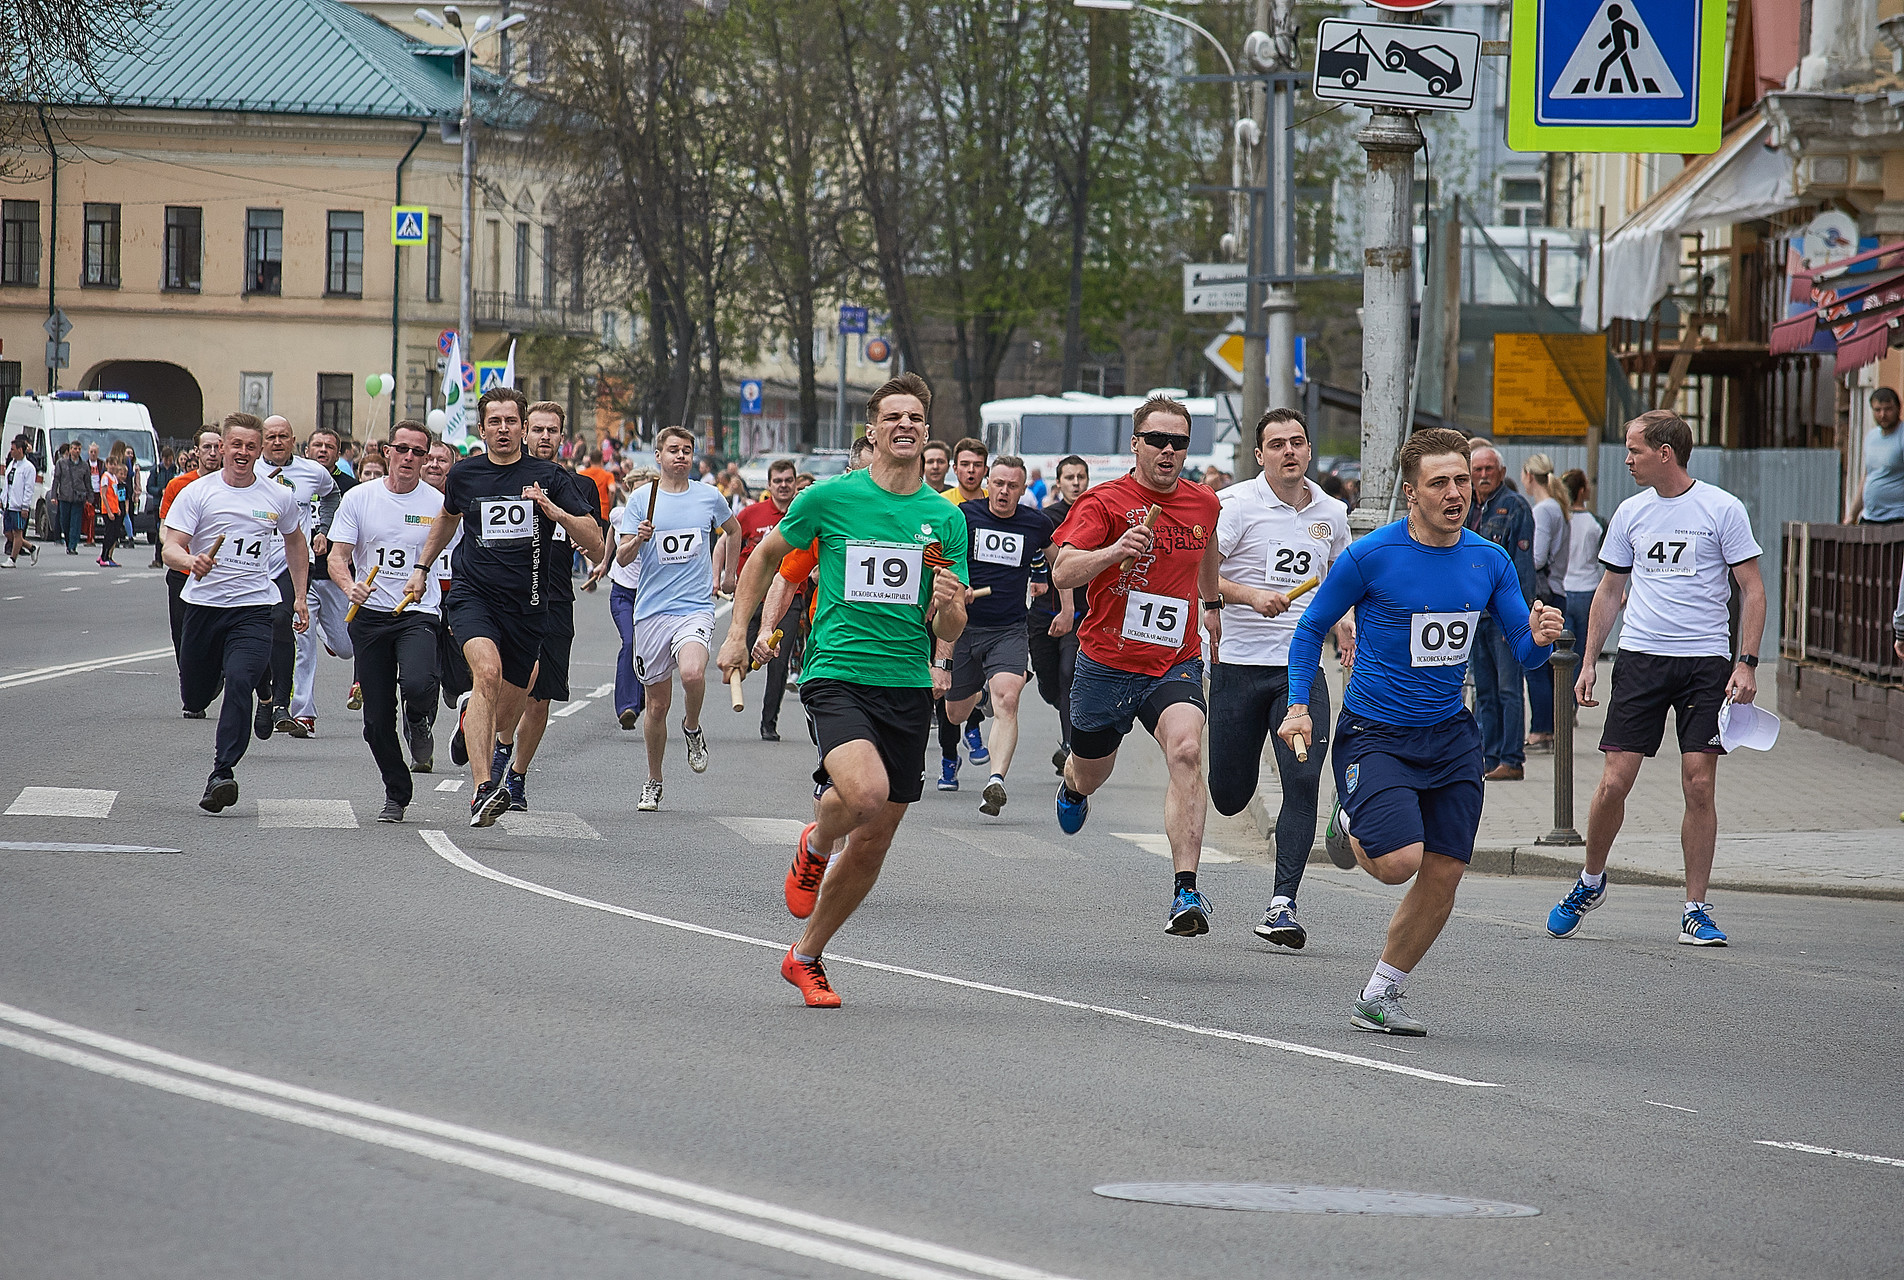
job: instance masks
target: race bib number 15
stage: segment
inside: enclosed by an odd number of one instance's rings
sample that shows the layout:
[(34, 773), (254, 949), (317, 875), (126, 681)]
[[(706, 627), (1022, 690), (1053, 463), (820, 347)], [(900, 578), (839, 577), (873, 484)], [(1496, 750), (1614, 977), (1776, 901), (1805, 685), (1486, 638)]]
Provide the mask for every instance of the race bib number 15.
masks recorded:
[(850, 602), (915, 604), (919, 601), (923, 567), (922, 548), (916, 545), (886, 545), (874, 543), (848, 542), (845, 547), (843, 598)]
[(493, 499), (482, 501), (479, 506), (482, 540), (487, 543), (522, 540), (533, 537), (535, 504), (527, 499)]
[(1190, 611), (1187, 602), (1179, 598), (1156, 595), (1132, 590), (1126, 600), (1122, 636), (1126, 639), (1154, 644), (1173, 649), (1182, 647)]
[(1468, 660), (1479, 615), (1478, 611), (1465, 613), (1414, 613), (1411, 618), (1411, 664), (1414, 668), (1459, 665)]

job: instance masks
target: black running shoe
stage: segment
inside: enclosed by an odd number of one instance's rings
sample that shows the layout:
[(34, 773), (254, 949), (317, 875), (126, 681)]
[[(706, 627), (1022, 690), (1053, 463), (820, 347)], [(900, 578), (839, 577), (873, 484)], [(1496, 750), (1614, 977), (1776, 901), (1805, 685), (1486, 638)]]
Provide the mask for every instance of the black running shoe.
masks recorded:
[(470, 826), (480, 828), (492, 826), (502, 814), (508, 811), (510, 804), (509, 792), (500, 780), (493, 779), (479, 785), (470, 805)]
[(386, 800), (376, 820), (381, 823), (402, 823), (405, 811), (404, 806), (393, 800)]
[(273, 708), (275, 732), (285, 733), (295, 738), (308, 739), (311, 735), (309, 728), (297, 718), (291, 715), (287, 707), (280, 706)]
[(468, 762), (468, 754), (463, 721), (465, 704), (458, 709), (457, 726), (451, 738), (450, 753), (453, 764), (459, 767), (466, 766)]
[(428, 721), (412, 721), (406, 723), (406, 734), (412, 759), (411, 771), (415, 773), (427, 774), (433, 772), (434, 741), (432, 728)]
[(254, 717), (254, 736), (261, 741), (269, 740), (273, 736), (274, 724), (273, 708), (268, 702), (260, 701), (257, 705)]
[(528, 811), (526, 799), (526, 776), (510, 770), (503, 774), (510, 799), (509, 810), (514, 811)]
[(182, 710), (182, 718), (189, 720), (202, 720), (206, 719), (206, 712), (202, 710), (196, 711), (187, 708)]
[(228, 773), (224, 774), (215, 773), (210, 776), (204, 793), (199, 803), (201, 809), (211, 813), (218, 813), (236, 803), (239, 797), (239, 789), (234, 777)]

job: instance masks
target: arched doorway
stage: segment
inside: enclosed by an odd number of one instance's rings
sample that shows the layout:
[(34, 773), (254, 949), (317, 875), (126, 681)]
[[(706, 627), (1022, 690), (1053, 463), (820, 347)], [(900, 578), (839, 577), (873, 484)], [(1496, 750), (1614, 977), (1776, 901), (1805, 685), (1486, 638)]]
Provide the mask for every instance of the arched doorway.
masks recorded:
[(82, 389), (122, 391), (133, 401), (146, 406), (160, 441), (189, 441), (197, 428), (204, 424), (204, 397), (192, 373), (175, 364), (157, 361), (120, 360), (104, 362), (82, 379)]

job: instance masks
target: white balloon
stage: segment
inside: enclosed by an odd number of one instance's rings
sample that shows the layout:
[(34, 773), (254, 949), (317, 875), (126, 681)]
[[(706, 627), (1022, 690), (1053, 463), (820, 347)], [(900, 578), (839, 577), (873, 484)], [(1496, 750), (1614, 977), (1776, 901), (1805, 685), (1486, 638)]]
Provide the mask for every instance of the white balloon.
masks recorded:
[(430, 431), (441, 436), (447, 426), (447, 412), (442, 409), (431, 409), (426, 416), (426, 424)]

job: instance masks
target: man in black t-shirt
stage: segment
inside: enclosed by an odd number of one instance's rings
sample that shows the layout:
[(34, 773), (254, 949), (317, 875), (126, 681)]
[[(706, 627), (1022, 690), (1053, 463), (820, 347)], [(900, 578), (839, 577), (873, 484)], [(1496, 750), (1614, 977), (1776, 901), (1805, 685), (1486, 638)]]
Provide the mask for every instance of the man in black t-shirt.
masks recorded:
[[(1076, 625), (1087, 611), (1083, 587), (1061, 592), (1052, 590), (1033, 598), (1028, 617), (1030, 663), (1037, 679), (1039, 695), (1060, 714), (1061, 743), (1051, 759), (1060, 777), (1071, 748), (1070, 690), (1078, 652)], [(1083, 458), (1071, 454), (1057, 464), (1057, 496), (1042, 509), (1054, 528), (1061, 527), (1073, 502), (1089, 488), (1089, 468)]]
[[(482, 395), (477, 407), (485, 452), (453, 464), (445, 483), (444, 507), (405, 590), (421, 599), (426, 583), (426, 569), (449, 543), (467, 515), (473, 519), (452, 556), (453, 582), (444, 606), (445, 620), (469, 664), (474, 688), (462, 722), (466, 741), (493, 745), (497, 723), (514, 724), (522, 715), (547, 627), (552, 575), (569, 576), (567, 547), (551, 555), (552, 525), (560, 525), (568, 538), (583, 546), (599, 544), (593, 509), (558, 465), (523, 453), (527, 397), (517, 390), (499, 387)], [(492, 777), (492, 757), (479, 749), (471, 752), (471, 826), (488, 827), (510, 806), (504, 779)]]

